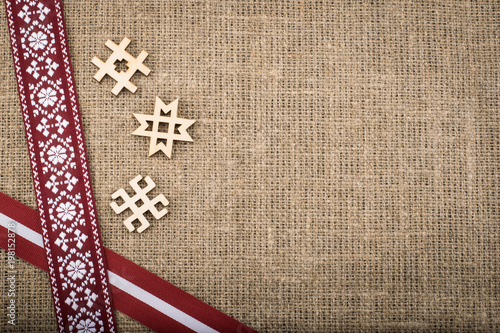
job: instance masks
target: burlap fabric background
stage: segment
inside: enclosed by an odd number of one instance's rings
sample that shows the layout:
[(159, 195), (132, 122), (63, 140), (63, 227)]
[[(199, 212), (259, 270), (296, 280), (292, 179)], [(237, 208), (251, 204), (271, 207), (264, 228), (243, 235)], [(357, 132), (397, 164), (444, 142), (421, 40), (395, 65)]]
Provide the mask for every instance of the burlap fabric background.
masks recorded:
[[(220, 310), (261, 331), (278, 332), (374, 331), (500, 331), (499, 120), (498, 69), (499, 5), (497, 1), (354, 2), (200, 1), (94, 1), (64, 1), (69, 37), (103, 239), (105, 245)], [(31, 207), (36, 207), (4, 12), (0, 13), (0, 190)], [(151, 177), (158, 185), (153, 194), (164, 193), (170, 201), (169, 214), (141, 234), (129, 233), (109, 205), (112, 193), (138, 174)], [(132, 113), (153, 113), (155, 95), (167, 102), (180, 98), (179, 116), (198, 120), (190, 131), (195, 143), (175, 143), (172, 161), (160, 154), (147, 158), (148, 139), (130, 135), (139, 126)], [(18, 331), (55, 332), (56, 326), (47, 274), (25, 262), (18, 262)], [(136, 56), (142, 48), (151, 54), (145, 63), (153, 70), (148, 77), (136, 73), (133, 80), (139, 88), (135, 95), (124, 91), (116, 98), (110, 91), (114, 83), (108, 76), (101, 84), (92, 78), (97, 68), (90, 62), (94, 55), (106, 60), (110, 53), (103, 43), (109, 38), (117, 42), (127, 35), (132, 41), (129, 51)], [(120, 332), (148, 332), (143, 326), (117, 312)], [(6, 294), (6, 252), (2, 250), (0, 276), (2, 296)], [(1, 327), (5, 327), (5, 301), (0, 309)]]

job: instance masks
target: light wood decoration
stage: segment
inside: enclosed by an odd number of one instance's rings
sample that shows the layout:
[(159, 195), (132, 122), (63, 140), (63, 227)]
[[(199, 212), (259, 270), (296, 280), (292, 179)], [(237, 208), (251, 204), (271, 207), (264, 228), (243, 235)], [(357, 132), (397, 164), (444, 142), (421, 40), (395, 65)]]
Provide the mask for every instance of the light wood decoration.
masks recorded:
[[(128, 53), (125, 49), (129, 45), (130, 41), (126, 36), (118, 46), (112, 40), (107, 40), (105, 45), (114, 52), (109, 57), (105, 62), (96, 57), (92, 58), (92, 63), (100, 68), (94, 77), (99, 83), (106, 74), (113, 78), (117, 82), (112, 90), (113, 94), (118, 95), (123, 88), (126, 88), (133, 93), (137, 90), (137, 86), (130, 82), (131, 78), (135, 73), (138, 70), (147, 76), (150, 72), (150, 69), (143, 64), (143, 62), (149, 54), (145, 51), (143, 49), (137, 58), (135, 58)], [(128, 68), (126, 72), (121, 71), (117, 73), (115, 62), (125, 60), (127, 61), (127, 66)]]
[[(148, 157), (160, 150), (167, 155), (168, 158), (171, 158), (173, 144), (174, 140), (193, 142), (193, 140), (186, 130), (196, 121), (177, 117), (178, 99), (167, 105), (158, 97), (156, 97), (154, 115), (133, 114), (141, 124), (139, 128), (132, 133), (134, 135), (151, 137)], [(159, 123), (167, 123), (168, 127), (167, 132), (159, 132)], [(152, 122), (152, 127), (151, 131), (147, 131), (148, 126), (148, 122)], [(166, 140), (166, 145), (162, 142), (158, 143), (159, 138), (161, 140)], [(162, 113), (166, 115), (170, 114), (170, 116), (163, 116)]]
[[(134, 213), (123, 222), (130, 232), (134, 231), (133, 221), (138, 220), (141, 222), (141, 226), (137, 228), (137, 232), (141, 233), (151, 225), (144, 215), (145, 212), (150, 211), (156, 219), (161, 219), (167, 212), (166, 208), (159, 211), (156, 209), (155, 205), (161, 202), (166, 207), (169, 203), (165, 196), (161, 194), (150, 200), (147, 195), (156, 185), (148, 175), (144, 179), (147, 185), (143, 188), (140, 187), (139, 182), (143, 177), (139, 175), (132, 179), (129, 183), (132, 188), (136, 193), (133, 197), (129, 197), (126, 191), (122, 188), (112, 194), (112, 199), (116, 199), (120, 197), (125, 201), (120, 207), (115, 201), (110, 203), (111, 208), (118, 214), (120, 214), (127, 209), (129, 209)], [(141, 200), (143, 204), (139, 206), (136, 203)]]

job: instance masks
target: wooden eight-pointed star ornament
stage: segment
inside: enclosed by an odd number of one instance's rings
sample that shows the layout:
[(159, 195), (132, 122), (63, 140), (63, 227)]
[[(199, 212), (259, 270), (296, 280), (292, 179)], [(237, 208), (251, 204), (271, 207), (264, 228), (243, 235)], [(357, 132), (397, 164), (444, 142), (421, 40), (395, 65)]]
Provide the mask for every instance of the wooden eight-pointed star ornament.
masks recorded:
[[(196, 121), (177, 117), (178, 99), (167, 105), (158, 97), (156, 97), (154, 115), (134, 114), (134, 115), (141, 124), (139, 128), (132, 133), (134, 135), (150, 137), (150, 144), (148, 156), (150, 156), (160, 150), (166, 154), (168, 158), (171, 158), (173, 144), (174, 140), (193, 142), (193, 140), (186, 130)], [(165, 132), (159, 130), (160, 125), (164, 126), (165, 123), (168, 126)], [(151, 130), (148, 131), (149, 123), (152, 123)], [(166, 142), (166, 146), (164, 142), (158, 142), (160, 140)]]

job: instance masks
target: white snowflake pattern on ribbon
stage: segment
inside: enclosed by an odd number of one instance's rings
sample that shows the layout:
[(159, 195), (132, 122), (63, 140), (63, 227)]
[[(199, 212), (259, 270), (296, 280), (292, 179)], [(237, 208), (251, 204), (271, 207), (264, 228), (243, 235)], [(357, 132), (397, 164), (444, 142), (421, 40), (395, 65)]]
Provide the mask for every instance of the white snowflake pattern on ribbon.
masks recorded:
[(85, 319), (87, 320), (82, 320), (76, 325), (77, 331), (79, 333), (94, 333), (96, 332), (95, 323), (89, 319)]
[(78, 260), (74, 261), (70, 261), (66, 268), (68, 272), (68, 276), (74, 280), (77, 279), (82, 279), (86, 273), (87, 272), (85, 268), (87, 266), (82, 261)]
[(33, 32), (29, 38), (28, 37), (29, 45), (34, 51), (38, 51), (40, 49), (44, 49), (47, 45), (48, 44), (47, 35), (40, 31), (36, 32)]
[(41, 104), (45, 107), (49, 106), (54, 106), (56, 101), (57, 101), (57, 92), (53, 89), (50, 87), (46, 88), (42, 88), (38, 94), (39, 102)]
[(75, 206), (69, 202), (64, 202), (66, 203), (62, 203), (56, 208), (57, 214), (58, 212), (57, 217), (63, 221), (64, 222), (68, 220), (73, 220), (73, 219), (76, 215), (76, 213)]
[(54, 165), (59, 164), (57, 163), (62, 164), (65, 160), (68, 157), (66, 153), (67, 151), (65, 148), (60, 145), (56, 146), (52, 146), (47, 153), (48, 157), (48, 160), (54, 164)]

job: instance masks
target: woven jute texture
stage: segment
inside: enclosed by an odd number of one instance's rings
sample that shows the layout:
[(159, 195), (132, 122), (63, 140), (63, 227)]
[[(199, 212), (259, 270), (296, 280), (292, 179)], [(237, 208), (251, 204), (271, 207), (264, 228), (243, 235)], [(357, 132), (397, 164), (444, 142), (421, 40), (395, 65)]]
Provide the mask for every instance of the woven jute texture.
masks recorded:
[[(499, 2), (491, 1), (328, 2), (299, 1), (74, 1), (64, 1), (69, 40), (104, 245), (238, 320), (263, 332), (395, 331), (500, 331), (500, 238), (499, 187), (500, 156), (499, 85)], [(31, 207), (36, 207), (5, 16), (0, 14), (0, 190)], [(128, 232), (122, 222), (128, 214), (116, 215), (109, 206), (111, 194), (139, 174), (151, 177), (157, 184), (151, 195), (164, 194), (170, 202), (167, 215), (141, 234)], [(171, 161), (162, 152), (147, 158), (149, 140), (130, 135), (139, 125), (132, 113), (152, 114), (156, 95), (168, 103), (179, 97), (179, 117), (198, 120), (189, 130), (195, 142), (175, 142)], [(18, 265), (17, 283), (18, 331), (49, 332), (57, 330), (47, 274), (22, 261)], [(139, 87), (135, 94), (124, 91), (117, 97), (110, 92), (115, 82), (107, 76), (100, 84), (92, 78), (97, 69), (90, 61), (95, 55), (104, 60), (111, 54), (104, 44), (108, 38), (118, 43), (126, 36), (132, 40), (128, 50), (135, 57), (143, 48), (150, 54), (145, 63), (152, 71), (148, 77), (138, 73), (131, 80)], [(150, 331), (122, 314), (116, 313), (120, 332), (145, 332)], [(1, 250), (0, 291), (5, 296), (7, 254)], [(6, 297), (1, 297), (0, 327), (6, 327)]]

